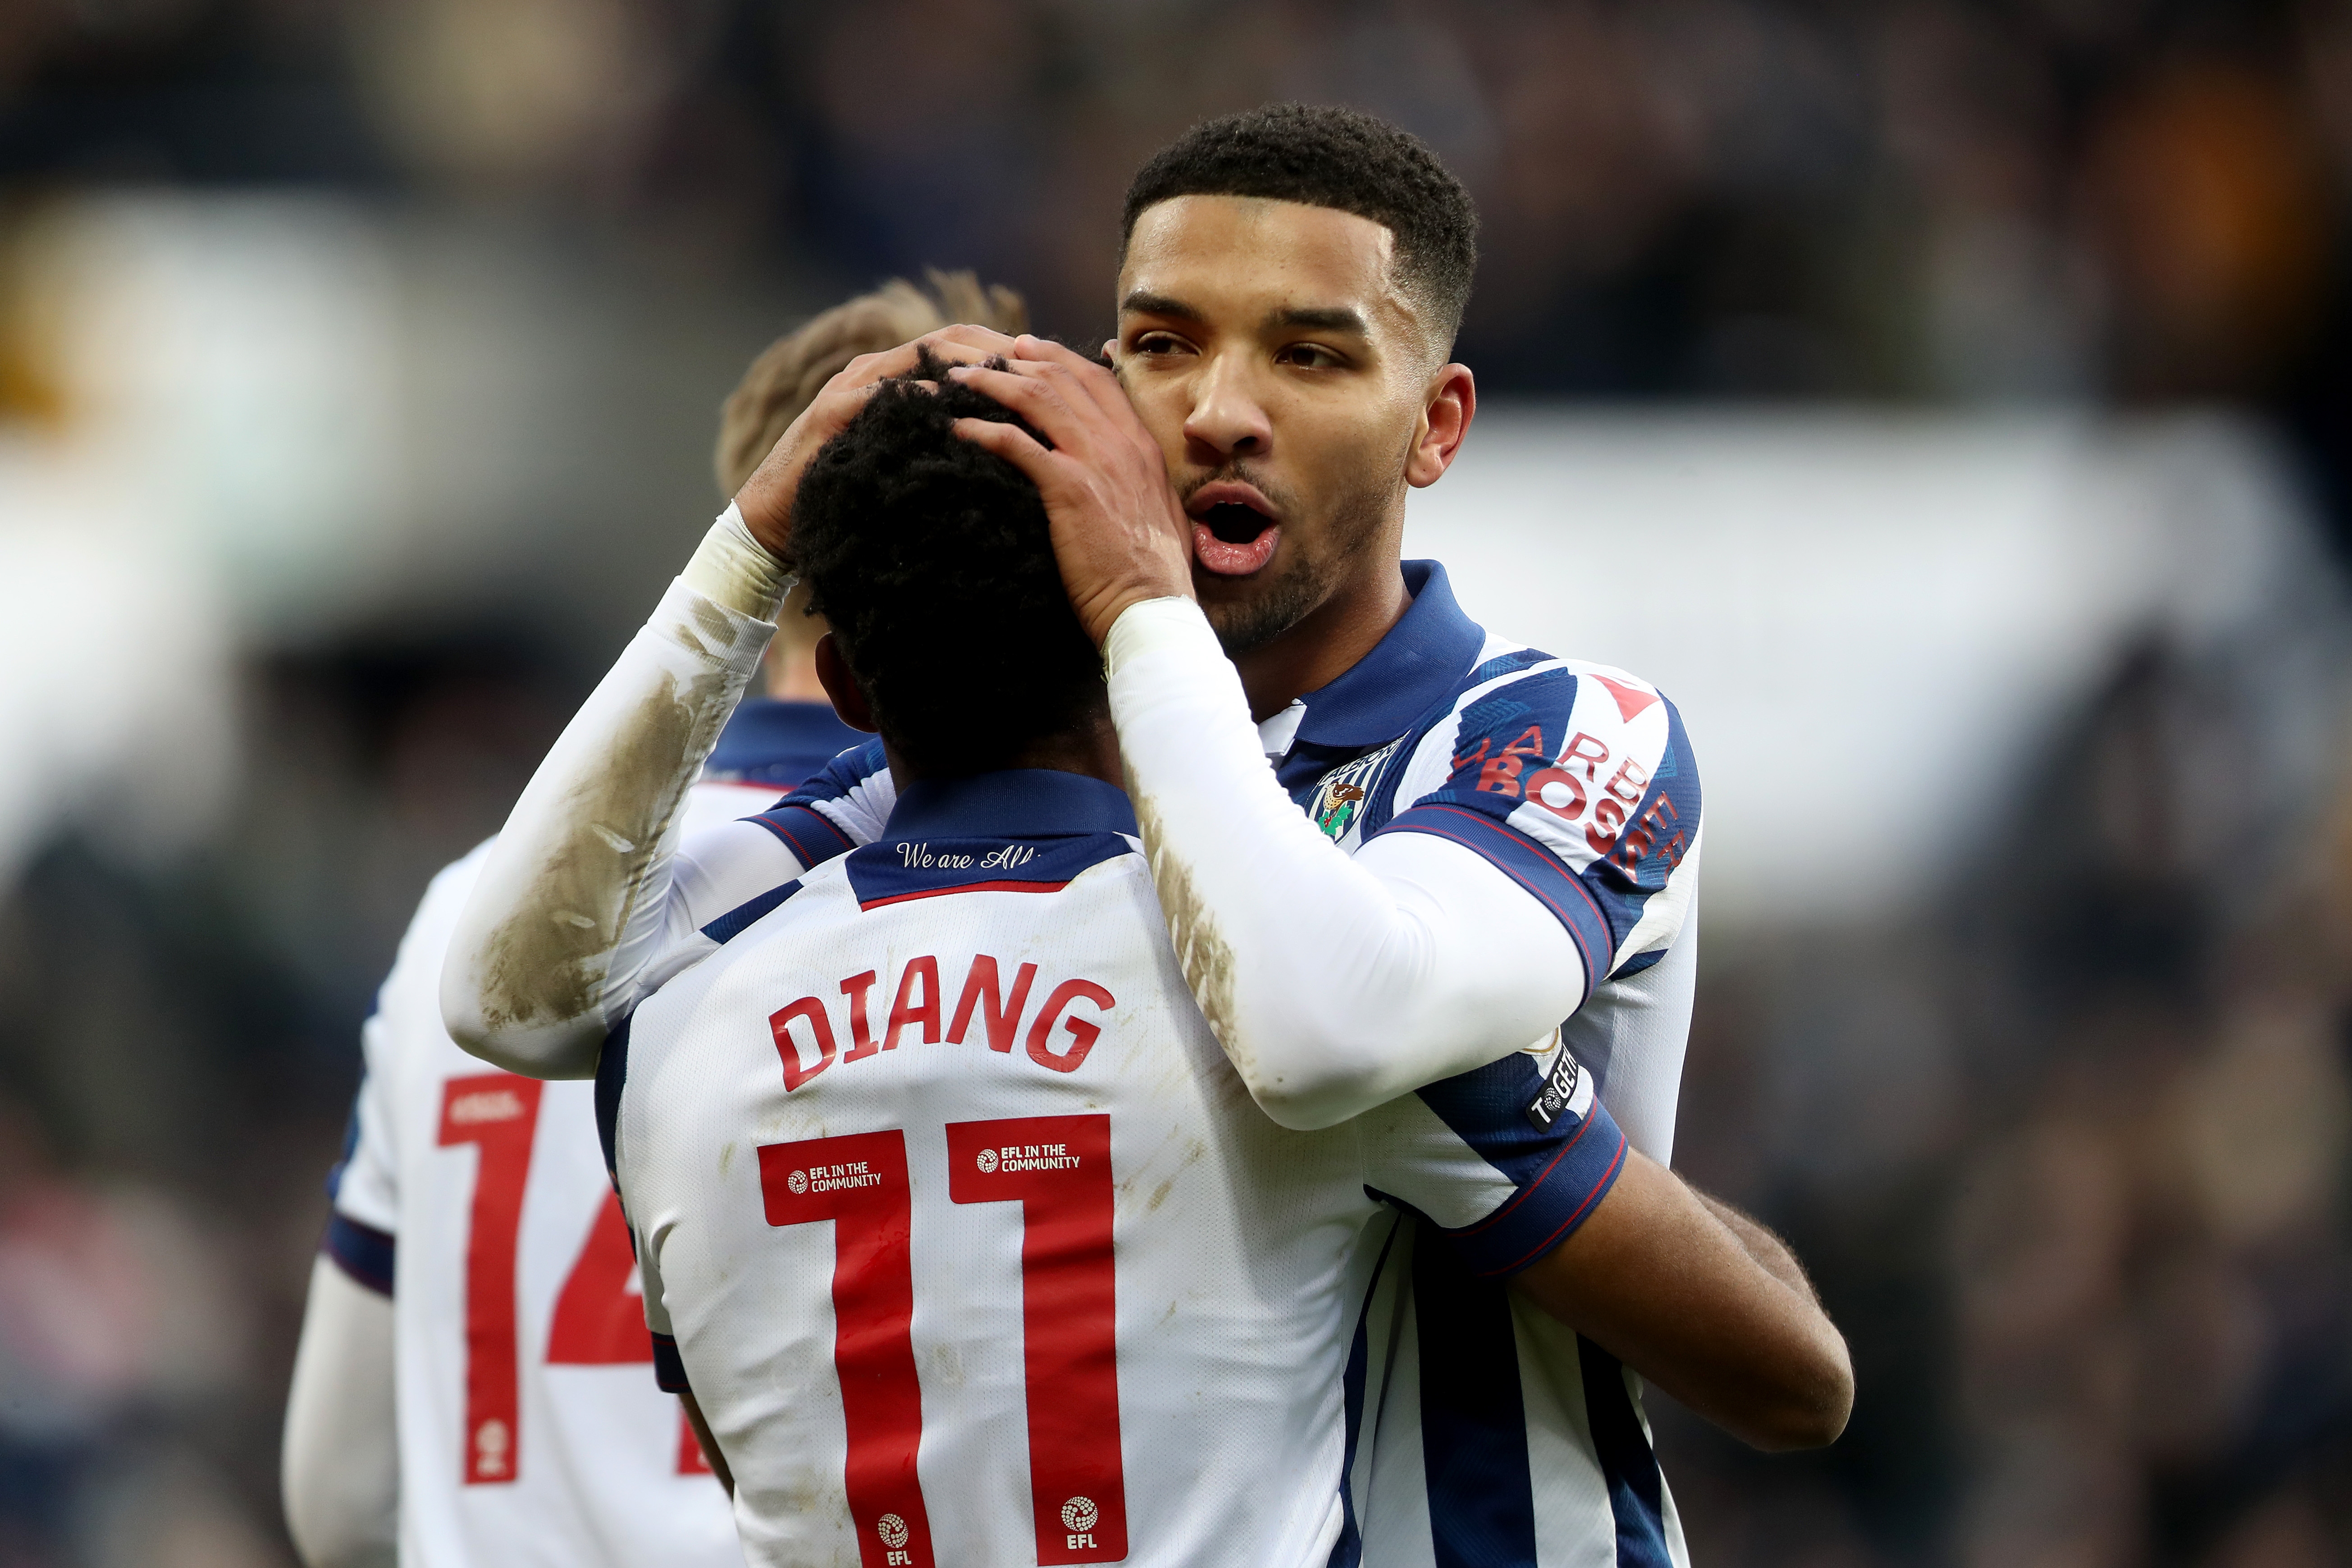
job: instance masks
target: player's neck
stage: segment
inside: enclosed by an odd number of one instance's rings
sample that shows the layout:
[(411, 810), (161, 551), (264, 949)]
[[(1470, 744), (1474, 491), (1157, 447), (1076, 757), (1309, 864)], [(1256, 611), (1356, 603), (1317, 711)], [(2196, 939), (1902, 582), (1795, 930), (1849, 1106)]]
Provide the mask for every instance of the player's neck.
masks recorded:
[[(1006, 763), (1006, 769), (1037, 769), (1077, 773), (1125, 787), (1116, 731), (1105, 708), (1089, 721), (1065, 731), (1041, 738), (1018, 751)], [(896, 785), (902, 790), (911, 784), (940, 775), (914, 766), (886, 739), (885, 751)]]
[(1358, 576), (1273, 640), (1234, 659), (1251, 706), (1253, 721), (1262, 723), (1307, 692), (1317, 690), (1345, 673), (1372, 650), (1403, 616), (1412, 604), (1395, 554), (1384, 552), (1382, 564)]

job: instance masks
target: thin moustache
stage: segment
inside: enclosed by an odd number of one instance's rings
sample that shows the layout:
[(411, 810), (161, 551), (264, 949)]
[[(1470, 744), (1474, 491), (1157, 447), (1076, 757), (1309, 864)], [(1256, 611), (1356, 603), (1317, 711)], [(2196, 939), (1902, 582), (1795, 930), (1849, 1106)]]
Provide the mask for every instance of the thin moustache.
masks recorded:
[(1184, 500), (1186, 513), (1197, 519), (1201, 512), (1218, 505), (1230, 504), (1246, 504), (1276, 522), (1280, 521), (1280, 510), (1261, 488), (1245, 479), (1220, 476), (1197, 487)]

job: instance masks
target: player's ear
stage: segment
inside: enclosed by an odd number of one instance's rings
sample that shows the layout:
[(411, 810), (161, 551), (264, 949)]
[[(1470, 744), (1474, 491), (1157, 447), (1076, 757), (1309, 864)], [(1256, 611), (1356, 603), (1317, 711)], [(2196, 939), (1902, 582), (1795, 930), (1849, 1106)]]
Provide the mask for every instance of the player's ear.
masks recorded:
[(1408, 455), (1406, 476), (1409, 484), (1418, 489), (1435, 483), (1453, 463), (1475, 415), (1476, 401), (1475, 380), (1467, 366), (1447, 363), (1433, 374), (1413, 445)]
[(866, 697), (856, 682), (833, 633), (828, 631), (815, 645), (814, 658), (818, 679), (841, 720), (854, 729), (871, 733), (878, 731)]

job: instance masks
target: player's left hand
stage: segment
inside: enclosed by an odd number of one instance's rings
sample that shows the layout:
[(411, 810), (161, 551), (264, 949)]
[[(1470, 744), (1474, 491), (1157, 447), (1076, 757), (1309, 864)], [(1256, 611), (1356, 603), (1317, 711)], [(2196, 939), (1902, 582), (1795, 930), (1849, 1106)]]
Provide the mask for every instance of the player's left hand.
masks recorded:
[(971, 363), (1013, 353), (1015, 341), (982, 326), (958, 323), (885, 352), (857, 356), (830, 380), (781, 437), (733, 500), (747, 529), (759, 542), (779, 559), (788, 559), (791, 513), (800, 480), (817, 452), (853, 420), (882, 381), (911, 373), (923, 351), (950, 363)]
[(1039, 485), (1064, 582), (1081, 625), (1098, 646), (1125, 609), (1147, 599), (1192, 595), (1191, 526), (1169, 480), (1160, 447), (1142, 424), (1110, 370), (1058, 344), (1024, 334), (1013, 356), (997, 367), (964, 364), (948, 374), (1016, 412), (1053, 444), (1050, 449), (1014, 425), (967, 418), (957, 421), (954, 433), (1012, 463)]

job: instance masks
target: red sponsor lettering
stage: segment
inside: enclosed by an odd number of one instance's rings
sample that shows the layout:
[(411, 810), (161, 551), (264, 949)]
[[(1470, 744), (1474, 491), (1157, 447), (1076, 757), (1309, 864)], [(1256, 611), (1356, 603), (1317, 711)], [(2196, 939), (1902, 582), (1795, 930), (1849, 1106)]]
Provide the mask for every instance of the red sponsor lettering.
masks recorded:
[(1631, 757), (1626, 757), (1607, 784), (1603, 786), (1604, 793), (1617, 799), (1629, 808), (1638, 804), (1651, 776), (1637, 765)]
[(1525, 756), (1547, 757), (1548, 753), (1544, 745), (1539, 726), (1530, 725), (1521, 735), (1505, 748), (1506, 753)]
[(1521, 756), (1507, 753), (1489, 759), (1482, 770), (1475, 786), (1480, 791), (1495, 793), (1517, 797), (1521, 792), (1517, 780), (1524, 765)]
[(1559, 764), (1564, 770), (1581, 761), (1585, 778), (1589, 781), (1597, 780), (1597, 767), (1609, 760), (1611, 753), (1607, 746), (1591, 734), (1580, 731), (1570, 742), (1559, 756)]
[[(1572, 774), (1559, 768), (1546, 768), (1529, 776), (1525, 783), (1525, 799), (1562, 818), (1572, 821), (1582, 815), (1588, 805), (1588, 795), (1583, 784)], [(1565, 791), (1564, 797), (1557, 802), (1550, 795)]]
[(1624, 808), (1614, 799), (1604, 795), (1595, 803), (1592, 823), (1587, 826), (1587, 842), (1596, 855), (1605, 855), (1611, 848), (1625, 819)]
[[(1648, 857), (1673, 823), (1677, 822), (1679, 815), (1669, 795), (1662, 793), (1634, 829), (1623, 835), (1612, 859), (1631, 876), (1640, 861)], [(1686, 847), (1684, 836), (1677, 830), (1659, 852), (1669, 874), (1679, 863)]]

